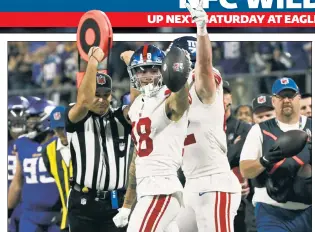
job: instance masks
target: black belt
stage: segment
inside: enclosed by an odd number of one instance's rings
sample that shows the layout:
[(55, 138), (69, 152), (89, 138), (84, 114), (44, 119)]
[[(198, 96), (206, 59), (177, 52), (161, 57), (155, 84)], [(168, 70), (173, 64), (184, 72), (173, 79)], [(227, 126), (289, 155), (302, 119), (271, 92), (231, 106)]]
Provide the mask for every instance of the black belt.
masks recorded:
[(78, 192), (94, 197), (97, 199), (104, 199), (106, 200), (111, 198), (111, 192), (109, 191), (96, 190), (85, 187), (81, 187), (81, 186), (75, 183), (74, 184), (72, 188), (73, 189)]
[[(111, 198), (111, 191), (106, 191), (91, 189), (86, 187), (82, 187), (76, 183), (73, 183), (72, 188), (74, 190), (81, 193), (88, 195), (88, 196), (95, 197), (95, 200), (101, 199), (104, 200), (110, 200)], [(123, 199), (126, 191), (123, 189), (118, 189), (120, 190), (115, 190), (117, 191), (117, 195), (118, 199)]]

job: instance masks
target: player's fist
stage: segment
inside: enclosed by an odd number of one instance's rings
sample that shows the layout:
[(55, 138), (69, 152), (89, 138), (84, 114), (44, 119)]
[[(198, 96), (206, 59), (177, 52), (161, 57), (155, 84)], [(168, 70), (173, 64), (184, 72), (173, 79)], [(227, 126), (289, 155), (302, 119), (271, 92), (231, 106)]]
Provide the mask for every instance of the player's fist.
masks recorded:
[(126, 65), (129, 65), (130, 61), (131, 58), (134, 53), (134, 51), (129, 50), (124, 52), (122, 54), (121, 52), (120, 59), (125, 62)]
[(96, 58), (96, 61), (100, 62), (102, 61), (104, 57), (104, 53), (102, 49), (98, 47), (91, 47), (88, 54), (89, 59), (91, 59), (92, 56), (95, 60)]
[(163, 79), (164, 84), (173, 92), (176, 92), (180, 90), (186, 83), (190, 73), (191, 69), (191, 63), (189, 55), (186, 51), (177, 47), (172, 47), (168, 53), (166, 55), (162, 63), (162, 67), (161, 71)]

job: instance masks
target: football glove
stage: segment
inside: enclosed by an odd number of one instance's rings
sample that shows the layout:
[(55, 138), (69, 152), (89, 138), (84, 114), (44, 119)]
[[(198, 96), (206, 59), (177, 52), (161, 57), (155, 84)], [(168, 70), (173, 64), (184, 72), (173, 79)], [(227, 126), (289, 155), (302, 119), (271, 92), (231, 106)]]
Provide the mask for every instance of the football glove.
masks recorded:
[(121, 228), (126, 226), (128, 223), (129, 216), (131, 211), (131, 209), (127, 208), (121, 208), (117, 210), (120, 212), (113, 217), (113, 221), (117, 228)]
[(276, 163), (280, 161), (285, 158), (282, 153), (280, 149), (277, 149), (275, 150), (272, 149), (270, 150), (261, 156), (263, 157), (260, 158), (260, 162), (264, 168), (265, 167), (268, 170), (270, 170), (273, 166)]
[(190, 13), (192, 18), (192, 20), (197, 26), (197, 34), (200, 35), (205, 35), (207, 32), (206, 27), (207, 21), (208, 19), (207, 14), (203, 8), (203, 0), (200, 0), (200, 1), (197, 7), (195, 8), (191, 8), (193, 7), (189, 4), (191, 3), (186, 3), (186, 7)]

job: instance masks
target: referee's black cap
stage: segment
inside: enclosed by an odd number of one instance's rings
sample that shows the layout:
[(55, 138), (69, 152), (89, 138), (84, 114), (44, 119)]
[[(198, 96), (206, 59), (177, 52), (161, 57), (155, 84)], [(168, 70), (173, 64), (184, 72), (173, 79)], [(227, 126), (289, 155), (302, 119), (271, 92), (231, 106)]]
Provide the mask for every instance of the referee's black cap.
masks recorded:
[(96, 76), (96, 87), (97, 89), (101, 89), (105, 92), (107, 92), (107, 93), (112, 91), (112, 78), (107, 74), (98, 72)]

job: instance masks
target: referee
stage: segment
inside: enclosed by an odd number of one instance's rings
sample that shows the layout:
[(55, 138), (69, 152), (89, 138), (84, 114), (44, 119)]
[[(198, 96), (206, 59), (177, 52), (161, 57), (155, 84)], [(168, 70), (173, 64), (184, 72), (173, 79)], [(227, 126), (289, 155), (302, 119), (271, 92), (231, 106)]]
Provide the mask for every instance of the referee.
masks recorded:
[(77, 101), (73, 106), (69, 108), (66, 114), (66, 131), (71, 133), (70, 149), (73, 168), (73, 178), (68, 203), (68, 211), (69, 223), (71, 232), (99, 232), (104, 231), (108, 232), (125, 231), (125, 228), (117, 228), (114, 224), (112, 218), (117, 214), (117, 209), (122, 206), (127, 178), (129, 159), (129, 153), (131, 141), (131, 127), (126, 119), (128, 107), (111, 110), (110, 105), (112, 94), (112, 81), (110, 76), (97, 72), (97, 68), (104, 55), (103, 51), (97, 47), (91, 47), (89, 54), (89, 59), (83, 79), (78, 90)]
[(60, 196), (61, 201), (62, 205), (62, 212), (60, 220), (56, 220), (56, 224), (60, 224), (60, 228), (62, 232), (68, 232), (67, 209), (67, 200), (69, 193), (70, 188), (69, 181), (70, 177), (72, 177), (72, 164), (70, 158), (70, 150), (68, 144), (68, 140), (66, 134), (64, 133), (65, 121), (65, 107), (61, 106), (57, 106), (50, 114), (50, 126), (55, 132), (58, 137), (58, 140), (54, 140), (46, 146), (46, 148), (42, 151), (42, 155), (45, 166), (47, 170), (55, 180)]

